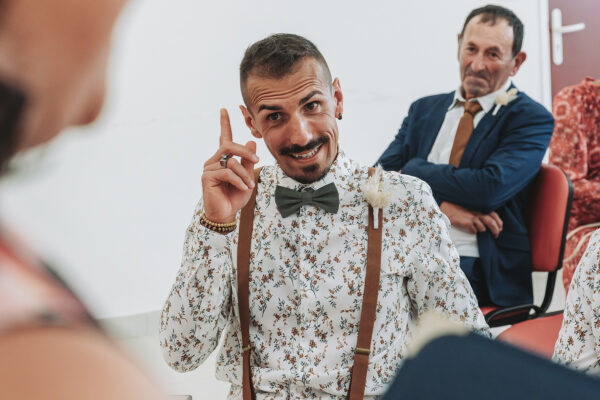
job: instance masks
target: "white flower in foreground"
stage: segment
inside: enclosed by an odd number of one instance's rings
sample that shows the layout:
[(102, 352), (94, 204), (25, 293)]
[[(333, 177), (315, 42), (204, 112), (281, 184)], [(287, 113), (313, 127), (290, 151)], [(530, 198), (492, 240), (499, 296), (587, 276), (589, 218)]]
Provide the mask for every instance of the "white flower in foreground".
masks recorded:
[(517, 88), (513, 88), (505, 92), (498, 94), (495, 101), (496, 107), (495, 107), (492, 115), (495, 116), (500, 108), (507, 105), (508, 103), (517, 98), (518, 92)]
[(374, 221), (374, 229), (378, 229), (378, 220), (379, 210), (387, 205), (391, 199), (391, 194), (384, 185), (382, 178), (383, 171), (380, 165), (378, 165), (373, 173), (362, 186), (362, 190), (365, 198), (369, 204), (373, 207)]

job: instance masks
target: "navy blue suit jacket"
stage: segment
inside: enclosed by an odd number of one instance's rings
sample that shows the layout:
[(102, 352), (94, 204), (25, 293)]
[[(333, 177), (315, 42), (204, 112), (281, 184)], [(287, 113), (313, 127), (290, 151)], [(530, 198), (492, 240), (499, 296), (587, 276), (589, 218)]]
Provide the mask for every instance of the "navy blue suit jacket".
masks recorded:
[(432, 340), (423, 347), (415, 357), (407, 358), (399, 369), (397, 376), (385, 395), (384, 400), (410, 399), (415, 400), (447, 399), (476, 400), (536, 399), (555, 400), (575, 399), (580, 400), (595, 400), (599, 398), (600, 390), (600, 380), (585, 374), (554, 363), (501, 342), (489, 340), (477, 334), (472, 333), (465, 336), (443, 336)]
[(486, 213), (496, 211), (503, 222), (503, 230), (496, 240), (489, 231), (478, 233), (477, 238), (481, 264), (491, 300), (494, 304), (505, 306), (532, 302), (532, 294), (530, 253), (527, 231), (522, 213), (527, 200), (530, 184), (539, 169), (554, 127), (553, 117), (544, 107), (519, 91), (517, 98), (493, 115), (493, 109), (486, 113), (473, 132), (467, 144), (458, 168), (448, 164), (434, 164), (426, 161), (442, 124), (447, 110), (453, 100), (454, 92), (422, 98), (413, 103), (394, 140), (378, 160), (385, 170), (393, 170), (417, 177), (428, 182), (439, 205), (445, 201), (457, 204), (471, 210)]

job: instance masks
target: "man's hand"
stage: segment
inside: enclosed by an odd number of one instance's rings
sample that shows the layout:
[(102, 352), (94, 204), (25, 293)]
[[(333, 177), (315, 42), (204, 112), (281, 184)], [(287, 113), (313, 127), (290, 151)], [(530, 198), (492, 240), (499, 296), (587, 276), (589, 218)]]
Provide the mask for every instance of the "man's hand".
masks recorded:
[(503, 228), (503, 222), (500, 218), (496, 212), (492, 211), (491, 213), (487, 214), (477, 213), (479, 219), (490, 231), (495, 238), (499, 238), (498, 237), (501, 232)]
[[(234, 221), (237, 213), (248, 201), (255, 185), (253, 172), (255, 163), (259, 161), (256, 152), (256, 143), (250, 140), (245, 146), (233, 142), (229, 117), (226, 109), (220, 109), (221, 132), (220, 137), (220, 146), (216, 153), (206, 161), (202, 177), (204, 213), (208, 220), (219, 223), (226, 223)], [(229, 158), (226, 164), (228, 168), (223, 168), (219, 161), (223, 154), (240, 157), (240, 161), (234, 158)]]
[(496, 212), (485, 214), (468, 210), (456, 204), (448, 202), (442, 202), (439, 209), (448, 217), (452, 225), (457, 228), (468, 232), (474, 234), (478, 232), (483, 232), (489, 229), (493, 236), (497, 238), (503, 227), (503, 222)]

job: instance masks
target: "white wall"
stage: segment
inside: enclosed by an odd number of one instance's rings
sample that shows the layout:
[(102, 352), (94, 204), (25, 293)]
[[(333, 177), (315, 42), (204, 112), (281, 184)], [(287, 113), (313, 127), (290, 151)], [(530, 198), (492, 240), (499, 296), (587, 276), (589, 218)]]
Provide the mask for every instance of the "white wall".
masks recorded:
[[(274, 32), (294, 32), (312, 39), (324, 54), (334, 75), (340, 77), (345, 96), (344, 120), (340, 122), (342, 146), (349, 155), (366, 165), (374, 162), (393, 137), (412, 101), (423, 95), (456, 89), (458, 82), (456, 37), (469, 10), (487, 3), (473, 0), (369, 1), (331, 1), (223, 0), (216, 2), (189, 0), (135, 0), (128, 6), (117, 27), (106, 109), (100, 121), (92, 127), (72, 130), (51, 145), (42, 159), (35, 161), (33, 171), (3, 180), (0, 198), (0, 211), (6, 223), (24, 234), (31, 243), (51, 260), (75, 287), (96, 314), (105, 318), (160, 309), (170, 288), (179, 264), (184, 232), (201, 193), (200, 178), (204, 160), (216, 150), (219, 131), (218, 108), (225, 106), (231, 111), (234, 139), (244, 142), (251, 138), (236, 107), (241, 103), (238, 80), (238, 64), (247, 45)], [(497, 2), (513, 9), (527, 26), (524, 47), (529, 57), (514, 82), (535, 99), (544, 100), (545, 36), (539, 11), (545, 0), (509, 0)], [(258, 143), (263, 164), (272, 162), (264, 146)]]

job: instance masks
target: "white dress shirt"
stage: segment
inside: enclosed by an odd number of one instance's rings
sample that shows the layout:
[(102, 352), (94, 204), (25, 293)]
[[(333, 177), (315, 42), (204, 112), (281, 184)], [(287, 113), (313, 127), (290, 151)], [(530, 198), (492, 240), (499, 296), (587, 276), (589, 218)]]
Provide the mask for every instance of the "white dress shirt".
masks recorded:
[[(326, 177), (309, 185), (303, 185), (285, 175), (279, 166), (268, 166), (263, 168), (258, 186), (251, 246), (249, 301), (250, 308), (251, 376), (257, 399), (345, 399), (349, 385), (362, 303), (366, 263), (368, 205), (360, 188), (368, 177), (368, 168), (359, 166), (340, 152)], [(374, 325), (365, 394), (365, 399), (375, 399), (384, 394), (407, 352), (416, 319), (427, 310), (433, 310), (479, 331), (489, 332), (465, 275), (459, 267), (459, 257), (448, 235), (448, 220), (439, 210), (428, 185), (419, 179), (394, 172), (383, 172), (383, 184), (392, 195), (390, 203), (383, 208), (382, 247), (380, 289)], [(186, 235), (182, 264), (161, 316), (160, 339), (164, 357), (173, 368), (182, 371), (194, 370), (217, 346), (224, 331), (223, 341), (216, 360), (216, 378), (232, 383), (228, 399), (241, 399), (242, 368), (241, 339), (237, 294), (236, 263), (238, 230), (224, 235), (208, 230), (199, 223), (202, 207), (200, 202)], [(295, 214), (283, 219), (274, 202), (275, 187), (279, 185), (295, 189), (305, 186), (317, 189), (331, 182), (335, 183), (340, 196), (340, 206), (337, 214), (328, 213), (314, 206), (304, 206)]]
[[(465, 102), (459, 87), (455, 92), (453, 101), (446, 112), (445, 118), (426, 161), (437, 164), (448, 164), (458, 125), (460, 120), (464, 113), (464, 107), (461, 102)], [(457, 249), (460, 256), (479, 257), (479, 254), (476, 234), (472, 234), (451, 225), (450, 230), (450, 236)], [(495, 106), (496, 98), (500, 93), (505, 92), (510, 88), (511, 82), (509, 79), (500, 90), (468, 101), (478, 101), (483, 109), (475, 115), (473, 123), (475, 129), (486, 113), (491, 111)]]

